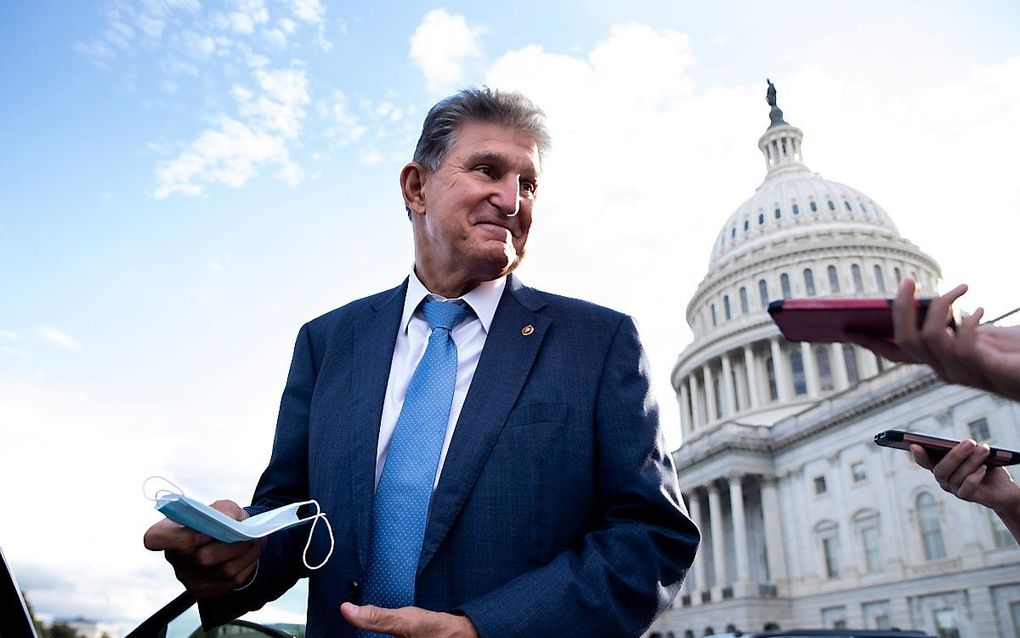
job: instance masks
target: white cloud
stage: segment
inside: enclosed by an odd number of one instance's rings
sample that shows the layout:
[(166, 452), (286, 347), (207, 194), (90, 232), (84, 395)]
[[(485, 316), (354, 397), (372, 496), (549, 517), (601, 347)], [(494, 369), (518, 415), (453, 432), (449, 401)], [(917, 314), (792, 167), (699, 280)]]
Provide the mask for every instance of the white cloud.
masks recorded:
[(306, 72), (302, 69), (268, 70), (259, 66), (252, 71), (258, 90), (238, 85), (232, 89), (241, 119), (220, 115), (217, 127), (203, 131), (188, 149), (173, 159), (162, 163), (156, 169), (157, 186), (153, 196), (162, 199), (174, 194), (193, 196), (204, 193), (205, 185), (219, 183), (239, 188), (257, 173), (261, 165), (278, 167), (276, 175), (290, 185), (297, 185), (304, 176), (303, 170), (291, 159), (288, 144), (299, 137), (306, 114), (305, 108), (309, 101)]
[(18, 333), (13, 331), (7, 330), (0, 330), (0, 339), (16, 341), (23, 341), (24, 337)]
[(4, 344), (0, 344), (0, 353), (19, 358), (26, 358), (28, 355), (28, 353), (22, 349), (18, 348), (8, 345)]
[(258, 167), (263, 164), (285, 166), (292, 163), (283, 137), (255, 129), (240, 121), (227, 117), (223, 117), (218, 128), (204, 131), (191, 145), (188, 151), (157, 167), (156, 174), (159, 183), (154, 192), (155, 197), (162, 199), (176, 193), (188, 196), (200, 195), (204, 192), (206, 184), (220, 183), (235, 187), (241, 187), (258, 172)]
[(67, 350), (76, 351), (82, 350), (82, 346), (78, 341), (68, 334), (56, 328), (49, 326), (44, 326), (36, 329), (36, 337), (46, 344), (57, 346)]
[(423, 70), (429, 90), (442, 91), (463, 82), (465, 75), (465, 62), (471, 59), (477, 59), (481, 57), (478, 39), (487, 30), (483, 27), (469, 26), (462, 15), (448, 13), (443, 9), (435, 9), (427, 14), (411, 38), (411, 58)]
[(252, 34), (257, 26), (267, 23), (269, 19), (269, 13), (263, 0), (233, 0), (233, 10), (226, 12), (219, 12), (214, 15), (213, 20), (215, 25), (221, 28), (225, 28), (239, 34), (246, 35)]
[(291, 0), (290, 4), (293, 13), (299, 19), (312, 24), (319, 25), (323, 23), (325, 12), (325, 8), (319, 0)]
[(368, 149), (359, 156), (359, 163), (365, 166), (374, 166), (379, 164), (384, 160), (382, 155), (377, 149)]
[[(248, 436), (253, 424), (216, 422), (193, 416), (168, 418), (164, 410), (134, 406), (57, 389), (49, 385), (0, 379), (0, 484), (26, 487), (7, 491), (0, 517), (5, 536), (3, 548), (36, 611), (46, 614), (79, 615), (135, 625), (179, 593), (181, 587), (160, 553), (145, 551), (140, 540), (145, 529), (161, 517), (142, 496), (142, 482), (150, 475), (164, 475), (204, 500), (220, 497), (246, 503), (260, 470), (250, 459), (264, 456), (271, 432), (271, 423), (257, 424), (255, 437)], [(75, 542), (62, 543), (40, 538), (39, 529), (58, 529), (69, 521), (78, 521)], [(33, 524), (17, 524), (15, 511)]]
[(347, 96), (341, 90), (336, 90), (326, 99), (319, 101), (316, 107), (319, 117), (326, 121), (326, 126), (323, 130), (324, 137), (331, 140), (336, 144), (342, 146), (357, 142), (367, 131), (367, 127), (363, 126), (358, 117), (352, 114), (349, 109)]

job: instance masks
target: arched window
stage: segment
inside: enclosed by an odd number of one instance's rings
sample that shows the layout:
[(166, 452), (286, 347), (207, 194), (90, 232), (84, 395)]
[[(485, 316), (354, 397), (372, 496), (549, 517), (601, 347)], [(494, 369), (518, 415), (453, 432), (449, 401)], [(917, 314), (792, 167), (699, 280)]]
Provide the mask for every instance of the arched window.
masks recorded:
[(839, 280), (837, 270), (834, 265), (829, 265), (827, 268), (828, 279), (831, 292), (835, 294), (840, 292)]
[(770, 356), (766, 361), (767, 374), (769, 389), (769, 396), (772, 401), (778, 400), (778, 391), (776, 379), (775, 368), (773, 359)]
[(728, 295), (724, 295), (723, 299), (724, 305), (724, 316), (726, 320), (731, 320), (731, 310), (730, 301)]
[(774, 215), (776, 219), (780, 219), (781, 215), (781, 209), (777, 207), (774, 211)]
[(749, 311), (749, 307), (747, 294), (746, 287), (741, 287), (739, 290), (739, 295), (741, 311), (743, 314), (747, 314)]
[(794, 203), (793, 205), (792, 203), (792, 211), (794, 215), (798, 215), (799, 213), (799, 208), (798, 204)]
[(717, 325), (717, 317), (716, 308), (714, 304), (711, 304), (711, 313), (712, 325), (715, 326)]
[(860, 207), (864, 213), (868, 213), (868, 211), (864, 203), (862, 202), (858, 205), (860, 205)]
[(762, 212), (760, 212), (758, 217), (758, 221), (759, 225), (762, 225), (764, 222), (764, 213)]
[(923, 492), (916, 498), (916, 506), (918, 521), (923, 543), (925, 557), (928, 561), (944, 558), (946, 553), (941, 530), (941, 525), (939, 519), (938, 504), (934, 497), (928, 492)]
[(684, 638), (695, 638), (694, 632), (691, 630), (686, 630), (684, 633)]
[(859, 378), (857, 368), (855, 351), (852, 345), (847, 344), (843, 344), (843, 348), (845, 363), (845, 367), (849, 383), (853, 384), (858, 382)]
[(820, 345), (815, 348), (815, 355), (820, 381), (820, 387), (822, 391), (831, 391), (834, 387), (829, 357), (828, 346), (824, 345)]
[(736, 237), (736, 226), (733, 226), (731, 229), (731, 239)]
[(746, 219), (744, 220), (743, 229), (745, 232), (749, 230), (749, 220)]
[(836, 209), (835, 205), (834, 204), (831, 200), (827, 200), (828, 207), (830, 211), (835, 211)]
[(811, 211), (813, 212), (817, 212), (817, 206), (816, 202), (812, 201), (809, 202), (809, 203)]
[(902, 274), (900, 268), (896, 267), (894, 267), (894, 277), (896, 281), (897, 287), (902, 283)]
[(874, 274), (877, 286), (880, 292), (884, 292), (886, 291), (883, 273), (882, 269), (880, 265), (876, 264), (874, 267)]
[(769, 302), (768, 287), (766, 281), (762, 278), (758, 283), (759, 290), (761, 303), (763, 309), (767, 309)]
[(782, 273), (780, 278), (782, 295), (784, 299), (792, 297), (789, 275), (785, 273)]
[(849, 201), (845, 200), (844, 199), (844, 204), (847, 211), (852, 211), (852, 207)]
[(790, 361), (792, 373), (794, 390), (796, 395), (803, 395), (807, 394), (806, 378), (804, 368), (804, 363), (801, 353), (795, 351), (790, 354)]
[(703, 635), (704, 636), (710, 636), (714, 634), (715, 632), (712, 626), (707, 626)]
[(864, 286), (861, 272), (860, 268), (856, 263), (851, 266), (852, 277), (854, 285), (855, 292), (860, 293), (864, 291)]
[(805, 286), (806, 296), (815, 296), (816, 292), (814, 283), (812, 270), (808, 268), (803, 271)]

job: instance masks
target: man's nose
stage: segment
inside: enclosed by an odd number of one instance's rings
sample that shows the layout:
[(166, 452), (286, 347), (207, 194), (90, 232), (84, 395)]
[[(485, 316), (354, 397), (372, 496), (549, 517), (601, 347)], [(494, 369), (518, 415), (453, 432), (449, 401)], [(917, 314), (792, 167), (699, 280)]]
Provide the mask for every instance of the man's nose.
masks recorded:
[(494, 192), (490, 195), (489, 202), (506, 216), (512, 217), (518, 214), (520, 209), (520, 180), (518, 176), (508, 176), (500, 180), (495, 185)]

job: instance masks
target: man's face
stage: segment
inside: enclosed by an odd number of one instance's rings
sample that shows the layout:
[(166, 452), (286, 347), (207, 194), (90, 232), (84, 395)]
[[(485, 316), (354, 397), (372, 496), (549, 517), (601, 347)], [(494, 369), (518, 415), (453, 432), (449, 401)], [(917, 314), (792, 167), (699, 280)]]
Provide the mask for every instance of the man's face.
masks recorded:
[(511, 272), (524, 255), (538, 183), (540, 159), (537, 144), (529, 134), (497, 124), (469, 120), (459, 125), (452, 144), (438, 170), (425, 171), (422, 188), (425, 212), (415, 246), (429, 268), (438, 269), (442, 276), (452, 276), (474, 283), (493, 279)]

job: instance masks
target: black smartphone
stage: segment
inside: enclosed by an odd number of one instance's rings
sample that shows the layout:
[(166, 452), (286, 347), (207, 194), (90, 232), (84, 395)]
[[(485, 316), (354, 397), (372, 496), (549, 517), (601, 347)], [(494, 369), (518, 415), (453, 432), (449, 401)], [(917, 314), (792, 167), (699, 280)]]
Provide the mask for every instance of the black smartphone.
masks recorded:
[[(894, 329), (892, 315), (893, 298), (850, 298), (846, 299), (787, 299), (772, 301), (768, 307), (768, 313), (788, 340), (798, 342), (846, 342), (850, 333), (862, 333), (889, 340), (893, 344)], [(918, 327), (924, 321), (931, 299), (926, 298), (916, 300)], [(955, 326), (955, 320), (951, 317), (946, 320), (949, 327)]]
[[(916, 444), (921, 446), (932, 460), (938, 462), (960, 441), (919, 433), (892, 429), (877, 433), (874, 439), (876, 444), (881, 446), (905, 450), (909, 450), (910, 445)], [(1020, 452), (1001, 448), (991, 447), (989, 455), (984, 464), (988, 466), (1000, 466), (1020, 464)]]

